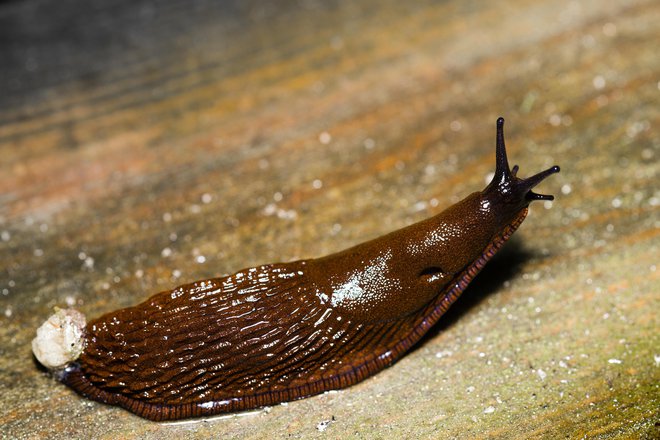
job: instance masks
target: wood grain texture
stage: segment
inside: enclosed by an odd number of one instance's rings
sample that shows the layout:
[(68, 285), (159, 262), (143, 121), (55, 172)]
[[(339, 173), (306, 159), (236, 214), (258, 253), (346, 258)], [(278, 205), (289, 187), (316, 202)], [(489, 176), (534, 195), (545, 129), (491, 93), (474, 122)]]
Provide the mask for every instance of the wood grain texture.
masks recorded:
[[(0, 4), (0, 344), (0, 428), (7, 437), (213, 436), (243, 438), (286, 437), (558, 438), (652, 438), (658, 435), (658, 250), (658, 102), (660, 6), (654, 1), (516, 2), (364, 2), (281, 2), (265, 6), (255, 2), (58, 2), (12, 1)], [(119, 410), (84, 401), (39, 371), (31, 359), (28, 343), (53, 306), (73, 303), (91, 317), (142, 301), (156, 291), (263, 263), (324, 255), (426, 217), (481, 187), (492, 168), (492, 123), (499, 114), (507, 117), (509, 155), (529, 171), (559, 163), (563, 172), (541, 189), (558, 196), (551, 209), (534, 205), (517, 238), (484, 271), (433, 334), (400, 363), (352, 389), (274, 408), (271, 412), (195, 425), (155, 426)], [(335, 421), (321, 434), (315, 426), (334, 415)]]

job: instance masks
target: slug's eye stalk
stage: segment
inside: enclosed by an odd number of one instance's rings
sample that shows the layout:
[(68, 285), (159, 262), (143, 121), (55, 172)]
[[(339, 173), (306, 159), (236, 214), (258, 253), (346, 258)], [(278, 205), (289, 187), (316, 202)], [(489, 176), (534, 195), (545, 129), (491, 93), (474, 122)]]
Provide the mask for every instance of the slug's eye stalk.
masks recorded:
[(535, 193), (531, 189), (547, 177), (552, 174), (560, 172), (560, 167), (556, 165), (534, 175), (521, 181), (523, 185), (527, 187), (527, 191), (525, 197), (528, 201), (537, 200), (554, 200), (554, 196)]
[(503, 129), (504, 119), (500, 116), (497, 120), (496, 149), (496, 168), (494, 177), (484, 191), (485, 194), (492, 195), (499, 195), (502, 200), (507, 204), (526, 206), (533, 200), (552, 200), (555, 198), (551, 195), (538, 194), (532, 191), (533, 188), (550, 175), (560, 171), (559, 166), (554, 166), (525, 179), (518, 178), (517, 175), (519, 168), (517, 164), (510, 170), (506, 152)]

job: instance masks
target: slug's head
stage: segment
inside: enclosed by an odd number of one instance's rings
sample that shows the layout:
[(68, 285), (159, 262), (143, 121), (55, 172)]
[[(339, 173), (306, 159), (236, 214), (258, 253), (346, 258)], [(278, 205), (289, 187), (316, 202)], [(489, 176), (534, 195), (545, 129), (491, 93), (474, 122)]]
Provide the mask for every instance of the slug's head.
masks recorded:
[(546, 177), (559, 171), (557, 165), (526, 179), (517, 178), (518, 167), (509, 168), (503, 136), (503, 118), (498, 118), (497, 125), (496, 171), (494, 178), (483, 191), (473, 193), (434, 216), (374, 240), (317, 261), (327, 264), (317, 279), (330, 276), (330, 285), (320, 287), (320, 291), (332, 292), (332, 304), (362, 322), (388, 321), (412, 314), (426, 306), (441, 292), (455, 286), (466, 287), (457, 277), (468, 272), (473, 276), (513, 232), (524, 219), (530, 202), (534, 200), (553, 200), (552, 196), (534, 193), (532, 189)]
[(435, 216), (410, 228), (411, 234), (407, 244), (408, 254), (415, 265), (409, 272), (419, 274), (419, 279), (428, 284), (436, 284), (445, 282), (475, 262), (489, 245), (509, 227), (517, 227), (525, 217), (529, 203), (535, 200), (553, 200), (553, 196), (535, 193), (531, 190), (544, 179), (560, 170), (557, 165), (525, 179), (517, 177), (518, 166), (509, 167), (504, 141), (503, 130), (504, 119), (500, 117), (497, 121), (496, 170), (493, 179), (483, 191), (474, 193)]
[(531, 190), (542, 181), (549, 176), (560, 171), (559, 166), (555, 165), (530, 177), (523, 179), (517, 177), (518, 165), (514, 165), (513, 169), (510, 169), (506, 152), (503, 131), (504, 120), (501, 116), (497, 121), (496, 148), (496, 167), (495, 174), (492, 180), (482, 193), (483, 197), (495, 205), (499, 205), (502, 210), (513, 212), (517, 212), (528, 206), (531, 201), (538, 200), (553, 200), (554, 196), (535, 193)]

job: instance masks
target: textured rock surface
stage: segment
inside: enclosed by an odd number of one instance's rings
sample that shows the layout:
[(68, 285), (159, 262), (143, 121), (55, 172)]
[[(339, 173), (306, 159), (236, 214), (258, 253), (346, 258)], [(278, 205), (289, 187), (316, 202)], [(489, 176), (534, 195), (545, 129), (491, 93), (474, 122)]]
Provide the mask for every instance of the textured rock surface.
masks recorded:
[[(215, 437), (220, 438), (654, 438), (659, 436), (660, 368), (658, 249), (660, 78), (659, 38), (660, 4), (652, 1), (601, 1), (403, 2), (353, 2), (170, 2), (156, 6), (145, 2), (3, 2), (0, 6), (0, 407), (0, 431), (9, 438)], [(552, 206), (536, 203), (515, 238), (485, 270), (432, 334), (396, 365), (355, 387), (251, 414), (177, 425), (151, 424), (124, 411), (83, 400), (36, 368), (29, 343), (54, 306), (74, 306), (91, 318), (116, 308), (136, 304), (159, 290), (257, 264), (323, 255), (423, 218), (482, 187), (493, 168), (494, 122), (505, 115), (510, 158), (521, 166), (521, 175), (558, 163), (563, 169), (538, 190), (558, 196)]]

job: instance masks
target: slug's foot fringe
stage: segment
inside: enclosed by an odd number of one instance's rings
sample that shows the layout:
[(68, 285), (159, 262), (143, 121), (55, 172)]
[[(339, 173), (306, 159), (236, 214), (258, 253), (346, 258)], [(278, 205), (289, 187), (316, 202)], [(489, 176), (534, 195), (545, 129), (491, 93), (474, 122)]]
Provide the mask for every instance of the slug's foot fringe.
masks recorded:
[(292, 401), (319, 394), (326, 390), (345, 388), (363, 380), (390, 365), (391, 361), (381, 357), (364, 364), (356, 366), (343, 374), (320, 379), (316, 381), (278, 390), (220, 400), (211, 400), (203, 402), (194, 402), (178, 404), (156, 403), (147, 402), (99, 388), (88, 379), (77, 363), (72, 363), (62, 372), (60, 380), (84, 397), (106, 404), (119, 406), (143, 418), (157, 422), (168, 421), (196, 417), (208, 417), (223, 414), (251, 410), (285, 402)]

